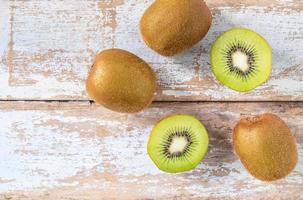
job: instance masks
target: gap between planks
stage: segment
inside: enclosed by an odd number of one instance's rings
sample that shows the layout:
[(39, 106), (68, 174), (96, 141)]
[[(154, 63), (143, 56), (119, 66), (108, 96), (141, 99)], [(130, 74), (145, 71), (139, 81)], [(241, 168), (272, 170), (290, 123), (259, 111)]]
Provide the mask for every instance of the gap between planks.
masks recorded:
[[(152, 104), (159, 103), (303, 103), (303, 101), (301, 100), (296, 100), (292, 101), (288, 100), (255, 100), (257, 101), (239, 100), (232, 101), (226, 100), (155, 100), (157, 101), (153, 101)], [(98, 105), (98, 104), (91, 100), (71, 100), (73, 99), (67, 100), (53, 100), (49, 99), (43, 100), (36, 99), (38, 100), (24, 99), (17, 99), (15, 100), (0, 100), (0, 104), (2, 102), (26, 102), (24, 103), (31, 102), (43, 102), (47, 103), (58, 102), (66, 103), (70, 102), (74, 102), (85, 103), (94, 104)]]
[[(303, 42), (302, 27), (302, 1), (290, 0), (251, 0), (241, 3), (235, 3), (231, 0), (219, 0), (207, 1), (214, 15), (213, 25), (206, 38), (189, 51), (172, 58), (164, 58), (156, 54), (146, 47), (139, 34), (136, 21), (140, 18), (144, 11), (152, 1), (131, 0), (127, 1), (123, 0), (116, 1), (111, 0), (100, 3), (91, 1), (54, 1), (50, 2), (32, 1), (3, 1), (0, 6), (0, 35), (2, 39), (0, 46), (0, 99), (17, 99), (88, 100), (84, 86), (85, 80), (95, 54), (102, 49), (116, 47), (128, 50), (138, 55), (151, 64), (157, 75), (159, 85), (156, 100), (181, 101), (199, 101), (224, 100), (231, 101), (235, 99), (252, 101), (263, 100), (303, 100), (302, 69)], [(223, 86), (217, 81), (211, 71), (209, 64), (209, 50), (216, 37), (222, 32), (234, 26), (244, 26), (252, 29), (262, 34), (273, 47), (273, 73), (271, 78), (268, 82), (249, 93), (238, 93)], [(129, 10), (133, 12), (129, 16)]]

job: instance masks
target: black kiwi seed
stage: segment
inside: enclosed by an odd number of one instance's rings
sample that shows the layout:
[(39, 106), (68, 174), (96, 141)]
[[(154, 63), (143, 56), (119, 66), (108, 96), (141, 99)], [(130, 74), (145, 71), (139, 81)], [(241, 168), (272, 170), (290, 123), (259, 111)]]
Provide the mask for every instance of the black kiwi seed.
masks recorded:
[(205, 155), (208, 148), (208, 136), (207, 131), (203, 125), (199, 120), (194, 117), (190, 115), (173, 115), (165, 118), (158, 122), (154, 128), (150, 136), (147, 147), (148, 153), (151, 158), (158, 168), (164, 171), (172, 173), (181, 172), (193, 169), (198, 165)]
[[(256, 49), (252, 46), (247, 44), (247, 43), (241, 41), (235, 40), (226, 47), (228, 48), (222, 49), (222, 54), (224, 59), (221, 60), (225, 63), (226, 63), (226, 71), (224, 71), (228, 73), (232, 73), (236, 76), (243, 79), (245, 81), (251, 76), (255, 75), (257, 70), (258, 70), (255, 64), (258, 56)], [(247, 71), (243, 71), (236, 66), (233, 65), (233, 61), (232, 57), (233, 53), (237, 52), (238, 50), (248, 56), (248, 60), (249, 68)]]
[(234, 90), (241, 92), (247, 92), (254, 89), (268, 80), (272, 71), (272, 51), (270, 46), (266, 40), (259, 34), (247, 28), (233, 28), (221, 34), (212, 45), (210, 56), (212, 70), (216, 78), (224, 85)]
[[(177, 127), (179, 128), (174, 128), (167, 131), (166, 135), (168, 136), (168, 139), (164, 139), (163, 142), (163, 151), (162, 149), (163, 155), (164, 155), (169, 158), (180, 157), (184, 155), (185, 156), (191, 151), (190, 146), (194, 143), (192, 139), (191, 131), (189, 128), (185, 127)], [(172, 142), (175, 137), (182, 137), (186, 139), (187, 143), (182, 152), (181, 151), (173, 153), (172, 154), (169, 150), (169, 148)]]

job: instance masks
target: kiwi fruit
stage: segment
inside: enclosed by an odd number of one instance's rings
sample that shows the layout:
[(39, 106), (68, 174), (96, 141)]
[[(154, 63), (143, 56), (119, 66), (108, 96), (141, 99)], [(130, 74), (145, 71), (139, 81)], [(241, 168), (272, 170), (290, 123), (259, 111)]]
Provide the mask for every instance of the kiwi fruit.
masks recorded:
[(233, 131), (233, 140), (234, 148), (236, 153), (247, 170), (255, 177), (263, 181), (272, 181), (280, 179), (288, 175), (296, 166), (298, 159), (298, 153), (295, 138), (291, 132), (291, 131), (285, 122), (277, 116), (269, 113), (249, 118), (243, 118), (235, 127)]
[(226, 86), (234, 90), (242, 92), (247, 92), (266, 82), (269, 78), (272, 70), (272, 51), (270, 46), (266, 40), (259, 34), (249, 29), (243, 28), (233, 28), (222, 34), (218, 37), (212, 46), (210, 55), (211, 59), (211, 67), (217, 79)]
[(140, 30), (144, 41), (151, 49), (164, 56), (172, 56), (192, 47), (202, 39), (207, 33), (211, 25), (212, 19), (211, 12), (203, 0), (156, 0), (144, 13), (140, 21)]
[(149, 155), (158, 168), (163, 171), (171, 173), (174, 173), (186, 171), (193, 169), (198, 165), (203, 158), (207, 151), (209, 142), (207, 130), (205, 128), (198, 119), (190, 115), (182, 115), (172, 115), (165, 118), (158, 122), (153, 129), (148, 142), (147, 149)]
[(86, 84), (86, 90), (90, 97), (96, 102), (111, 110), (118, 112), (129, 113), (139, 112), (148, 106), (152, 101), (156, 87), (156, 78), (154, 72), (147, 63), (140, 58), (133, 54), (124, 50), (118, 49), (108, 49), (99, 53), (96, 57), (87, 79)]

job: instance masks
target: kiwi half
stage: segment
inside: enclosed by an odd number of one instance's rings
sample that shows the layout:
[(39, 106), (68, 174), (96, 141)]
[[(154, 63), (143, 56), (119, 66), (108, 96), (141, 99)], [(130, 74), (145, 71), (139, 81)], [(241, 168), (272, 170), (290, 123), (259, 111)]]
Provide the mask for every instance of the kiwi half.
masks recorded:
[(173, 173), (181, 172), (193, 169), (198, 165), (205, 155), (208, 148), (208, 136), (207, 131), (200, 121), (194, 117), (189, 115), (173, 115), (165, 118), (160, 121), (156, 125), (153, 129), (149, 139), (147, 147), (148, 153), (151, 158), (158, 168), (166, 172)]
[(132, 53), (119, 49), (109, 49), (103, 51), (96, 56), (94, 63), (89, 73), (86, 83), (86, 90), (90, 97), (96, 102), (111, 110), (126, 113), (132, 113), (141, 111), (151, 103), (156, 89), (156, 78), (154, 73), (147, 63)]
[(210, 55), (211, 59), (211, 67), (216, 77), (221, 83), (234, 90), (242, 92), (250, 91), (268, 80), (272, 70), (272, 54), (271, 47), (263, 37), (254, 31), (244, 28), (233, 28), (219, 36), (212, 46)]
[(275, 115), (267, 113), (265, 114), (250, 118), (243, 118), (235, 127), (233, 133), (233, 142), (235, 150), (241, 161), (247, 170), (255, 177), (264, 181), (272, 181), (280, 179), (288, 175), (296, 166), (298, 159), (298, 153), (295, 139), (289, 128), (284, 121)]
[(148, 46), (155, 51), (164, 56), (172, 56), (190, 48), (201, 40), (207, 33), (211, 25), (212, 18), (210, 10), (202, 0), (156, 0), (145, 12), (140, 21), (140, 29), (143, 39)]

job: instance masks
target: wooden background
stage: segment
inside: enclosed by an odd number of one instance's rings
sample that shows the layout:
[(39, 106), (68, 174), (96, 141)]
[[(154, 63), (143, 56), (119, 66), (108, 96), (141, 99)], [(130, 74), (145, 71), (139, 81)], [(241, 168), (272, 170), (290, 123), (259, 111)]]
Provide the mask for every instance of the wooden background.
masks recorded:
[[(10, 200), (49, 199), (77, 200), (96, 199), (249, 199), (281, 199), (294, 200), (303, 199), (303, 0), (249, 0), (240, 2), (233, 0), (206, 0), (213, 14), (213, 24), (205, 39), (189, 51), (172, 58), (161, 57), (145, 46), (140, 37), (138, 29), (138, 22), (145, 9), (151, 4), (153, 0), (68, 0), (64, 1), (28, 0), (0, 0), (0, 178), (0, 199)], [(115, 113), (107, 110), (90, 102), (85, 91), (85, 80), (95, 54), (102, 49), (112, 47), (123, 48), (138, 55), (150, 63), (158, 76), (158, 88), (155, 101), (150, 108), (141, 113), (130, 115)], [(293, 173), (285, 179), (272, 183), (265, 183), (252, 178), (246, 171), (233, 152), (231, 138), (232, 128), (240, 117), (258, 114), (271, 111), (283, 118), (290, 126), (297, 139), (300, 158), (297, 166)], [(266, 38), (273, 48), (273, 74), (267, 83), (248, 93), (237, 93), (218, 83), (211, 71), (209, 61), (209, 52), (210, 46), (221, 32), (236, 26), (242, 26), (250, 28), (260, 33)], [(166, 174), (157, 169), (147, 155), (146, 146), (149, 134), (155, 122), (164, 116), (173, 113), (184, 113), (196, 115), (205, 125), (209, 132), (210, 140), (210, 147), (205, 159), (195, 170), (178, 174)]]

